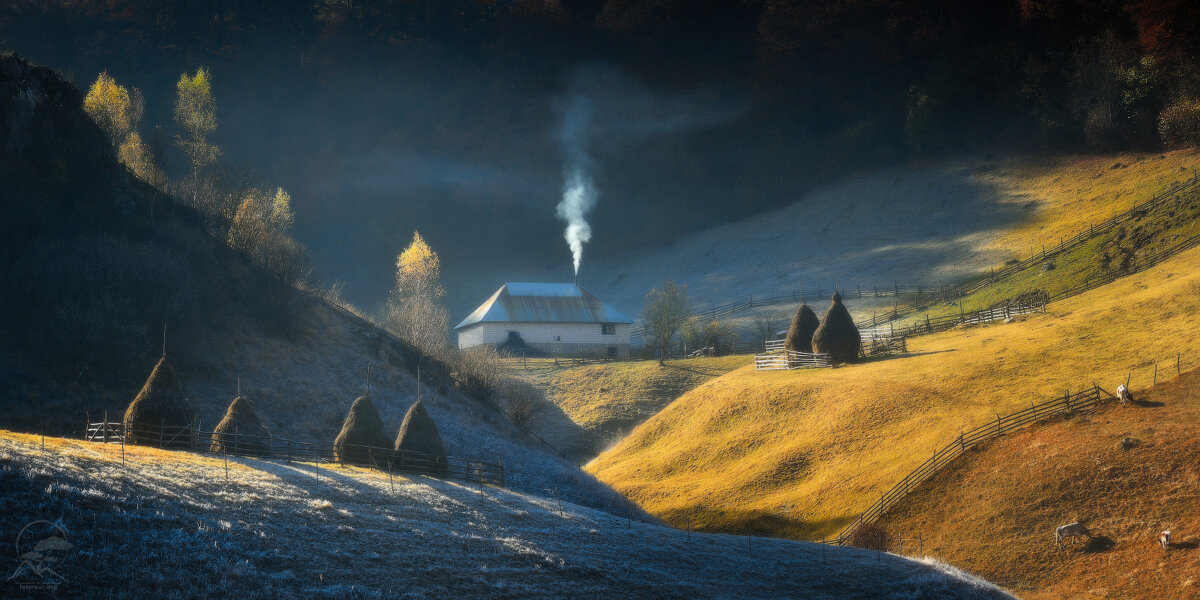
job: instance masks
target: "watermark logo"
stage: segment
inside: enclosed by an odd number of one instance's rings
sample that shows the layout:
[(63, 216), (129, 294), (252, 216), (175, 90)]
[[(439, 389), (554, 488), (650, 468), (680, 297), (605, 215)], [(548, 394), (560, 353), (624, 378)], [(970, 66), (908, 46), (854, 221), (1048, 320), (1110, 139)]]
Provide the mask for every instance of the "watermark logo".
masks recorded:
[(40, 520), (28, 523), (18, 534), (15, 542), (17, 559), (20, 564), (7, 580), (23, 589), (55, 589), (66, 581), (61, 572), (69, 557), (72, 546), (67, 539), (67, 532), (60, 524)]

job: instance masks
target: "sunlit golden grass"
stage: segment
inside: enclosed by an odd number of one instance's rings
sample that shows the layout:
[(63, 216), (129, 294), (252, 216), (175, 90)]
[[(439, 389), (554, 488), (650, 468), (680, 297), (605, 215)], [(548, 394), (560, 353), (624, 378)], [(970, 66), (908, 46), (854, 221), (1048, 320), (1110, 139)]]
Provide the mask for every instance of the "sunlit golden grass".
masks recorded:
[[(1200, 371), (1193, 370), (1176, 379), (1172, 368), (1169, 381), (1138, 395), (1139, 402), (1123, 407), (1111, 404), (1096, 413), (1034, 426), (994, 441), (958, 459), (889, 512), (880, 523), (889, 535), (922, 540), (924, 551), (1002, 585), (1029, 599), (1082, 598), (1094, 590), (1105, 590), (1101, 597), (1130, 598), (1192, 598), (1200, 563), (1200, 517), (1194, 509), (1200, 499), (1200, 441), (1194, 431), (1200, 416)], [(1097, 537), (1089, 546), (1058, 550), (1053, 539), (1054, 527), (1082, 518)], [(1159, 532), (1172, 529), (1173, 549), (1169, 554), (1154, 544)], [(1127, 437), (1137, 441), (1127, 449), (1121, 442)]]
[[(1127, 153), (1090, 156), (1024, 157), (1003, 161), (993, 172), (976, 175), (984, 182), (1008, 193), (1008, 203), (1035, 203), (1037, 210), (1033, 218), (1003, 232), (980, 250), (1003, 250), (1024, 259), (1044, 244), (1050, 247), (1060, 239), (1076, 235), (1092, 224), (1101, 222), (1125, 211), (1178, 181), (1193, 176), (1193, 169), (1200, 168), (1200, 151), (1192, 148), (1160, 154)], [(1118, 164), (1127, 166), (1113, 169)]]
[(656, 360), (613, 362), (580, 366), (555, 366), (552, 360), (544, 359), (531, 360), (526, 370), (518, 360), (508, 363), (512, 373), (527, 379), (547, 392), (547, 396), (580, 426), (605, 438), (626, 432), (653, 415), (682, 394), (706, 381), (753, 362), (750, 355), (671, 360), (659, 367)]
[(1134, 390), (1148, 385), (1154, 360), (1173, 366), (1177, 351), (1195, 360), (1200, 351), (1200, 251), (1194, 248), (1152, 269), (1049, 306), (1048, 312), (1015, 323), (949, 331), (910, 340), (911, 354), (837, 369), (758, 372), (746, 366), (686, 393), (586, 468), (655, 514), (677, 525), (692, 524), (709, 530), (762, 532), (799, 537), (825, 536), (835, 533), (903, 476), (958, 433), (1025, 406), (1097, 382), (1112, 390), (1132, 370)]

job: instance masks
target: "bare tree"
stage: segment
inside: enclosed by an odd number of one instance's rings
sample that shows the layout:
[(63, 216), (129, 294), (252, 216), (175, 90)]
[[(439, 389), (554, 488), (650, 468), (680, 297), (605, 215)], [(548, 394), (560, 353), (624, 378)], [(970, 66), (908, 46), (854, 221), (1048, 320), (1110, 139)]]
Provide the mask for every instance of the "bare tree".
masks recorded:
[(755, 332), (760, 342), (768, 340), (774, 335), (775, 329), (775, 321), (768, 315), (764, 314), (755, 317), (754, 322)]
[(687, 306), (686, 285), (680, 286), (669, 280), (651, 290), (646, 296), (641, 316), (646, 325), (646, 331), (650, 338), (652, 346), (658, 353), (658, 361), (660, 365), (664, 364), (665, 357), (672, 347), (673, 340), (682, 325), (689, 315)]
[(509, 421), (520, 430), (526, 433), (530, 433), (537, 428), (541, 420), (545, 406), (545, 400), (541, 391), (530, 383), (511, 377), (505, 377), (501, 385), (501, 393), (502, 397), (501, 410)]
[(488, 345), (480, 345), (453, 354), (454, 359), (453, 364), (456, 374), (464, 393), (473, 398), (487, 402), (492, 402), (503, 378), (503, 367), (499, 355), (494, 348)]

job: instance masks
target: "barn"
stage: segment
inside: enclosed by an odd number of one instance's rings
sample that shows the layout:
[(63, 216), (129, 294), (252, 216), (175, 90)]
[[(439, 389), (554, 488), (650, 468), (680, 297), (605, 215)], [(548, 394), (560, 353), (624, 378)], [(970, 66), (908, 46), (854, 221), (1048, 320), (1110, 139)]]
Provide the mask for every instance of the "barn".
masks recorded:
[(629, 358), (631, 320), (591, 293), (573, 283), (509, 283), (504, 284), (486, 301), (455, 327), (460, 349), (486, 344), (520, 353), (526, 350), (558, 356), (573, 356), (607, 358)]

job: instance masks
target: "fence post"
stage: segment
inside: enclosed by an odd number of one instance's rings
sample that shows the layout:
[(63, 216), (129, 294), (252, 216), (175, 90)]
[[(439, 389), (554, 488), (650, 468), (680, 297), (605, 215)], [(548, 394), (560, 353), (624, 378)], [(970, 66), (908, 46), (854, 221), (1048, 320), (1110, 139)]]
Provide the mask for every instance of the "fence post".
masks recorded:
[(1157, 361), (1155, 361), (1154, 365), (1153, 384), (1157, 384)]
[(960, 453), (965, 451), (964, 433), (960, 429), (960, 436), (959, 440), (960, 446)]
[(160, 429), (158, 437), (159, 445), (160, 448), (163, 448), (164, 441), (163, 438), (165, 426), (165, 418), (160, 419)]
[(286, 462), (291, 463), (291, 442), (290, 438), (285, 440), (286, 442)]
[(1180, 368), (1180, 357), (1181, 353), (1177, 353), (1177, 362), (1176, 360), (1177, 375), (1178, 377), (1181, 373)]
[(90, 409), (85, 412), (85, 417), (86, 421), (85, 422), (84, 439), (91, 442), (89, 433), (90, 427)]

